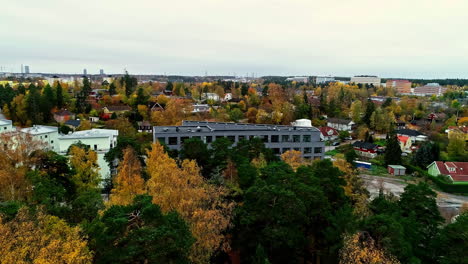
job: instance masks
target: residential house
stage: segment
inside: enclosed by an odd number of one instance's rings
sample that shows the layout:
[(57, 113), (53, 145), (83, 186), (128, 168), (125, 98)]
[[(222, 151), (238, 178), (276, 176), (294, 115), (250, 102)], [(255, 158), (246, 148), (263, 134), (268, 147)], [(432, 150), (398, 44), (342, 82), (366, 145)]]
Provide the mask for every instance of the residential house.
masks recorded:
[(441, 175), (445, 175), (449, 177), (454, 181), (459, 181), (468, 182), (468, 162), (452, 162), (434, 161), (434, 162), (430, 164), (427, 168), (430, 175), (435, 176)]
[(203, 101), (204, 100), (208, 101), (209, 100), (218, 102), (219, 100), (220, 102), (220, 96), (218, 94), (214, 93), (203, 93), (201, 96)]
[(163, 111), (165, 110), (163, 106), (161, 104), (157, 103), (150, 103), (149, 106), (150, 111)]
[(369, 142), (357, 141), (353, 143), (353, 147), (356, 152), (359, 156), (370, 158), (375, 158), (378, 154), (378, 145)]
[(405, 136), (401, 135), (402, 136), (397, 136), (400, 147), (402, 152), (409, 153), (413, 152), (412, 151), (411, 146), (412, 148), (412, 141), (410, 137), (409, 136)]
[(323, 141), (332, 141), (338, 139), (339, 133), (336, 129), (333, 128), (328, 126), (323, 126), (325, 127), (320, 127), (319, 129), (321, 133), (321, 136), (320, 136)]
[(333, 118), (329, 118), (327, 121), (327, 126), (331, 127), (339, 131), (346, 131), (350, 132), (354, 129), (355, 125), (355, 124), (352, 120), (344, 119)]
[(226, 102), (228, 102), (232, 100), (233, 98), (232, 93), (225, 93), (223, 101)]
[(91, 116), (90, 116), (88, 120), (93, 123), (99, 122), (100, 118), (99, 117)]
[(194, 113), (202, 113), (209, 112), (210, 110), (210, 106), (207, 104), (194, 104), (192, 105), (193, 109), (191, 112)]
[(15, 129), (11, 120), (4, 119), (0, 119), (0, 133), (9, 132), (11, 132), (15, 130)]
[(398, 136), (406, 136), (410, 138), (412, 143), (428, 141), (428, 137), (422, 133), (416, 130), (408, 129), (398, 129), (400, 130), (396, 130), (397, 137)]
[(152, 133), (153, 129), (153, 126), (147, 121), (139, 121), (141, 122), (137, 122), (138, 126), (138, 132), (143, 132)]
[(465, 139), (468, 143), (468, 126), (449, 126), (445, 131), (446, 134), (447, 132), (449, 139), (451, 133), (461, 133), (465, 135)]
[(65, 109), (63, 110), (61, 110), (54, 113), (53, 116), (56, 122), (60, 123), (64, 123), (67, 121), (71, 119), (75, 119), (75, 114)]
[(19, 131), (26, 134), (28, 134), (33, 138), (31, 139), (37, 140), (42, 142), (46, 144), (46, 149), (54, 151), (58, 151), (59, 147), (58, 138), (59, 134), (58, 131), (58, 127), (48, 126), (36, 125), (32, 126), (34, 127), (24, 128)]
[(65, 125), (72, 129), (73, 131), (77, 129), (80, 125), (81, 124), (81, 120), (69, 120), (64, 123), (64, 125)]
[(406, 123), (406, 122), (399, 120), (398, 119), (395, 123), (396, 128), (399, 129), (405, 129), (407, 124)]

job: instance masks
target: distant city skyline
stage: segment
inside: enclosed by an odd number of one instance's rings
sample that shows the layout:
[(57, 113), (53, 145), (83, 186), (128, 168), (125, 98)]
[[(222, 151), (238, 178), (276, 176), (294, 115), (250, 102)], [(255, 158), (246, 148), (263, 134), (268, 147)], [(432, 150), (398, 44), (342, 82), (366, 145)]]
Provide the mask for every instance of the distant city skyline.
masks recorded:
[(99, 74), (99, 69), (105, 69), (106, 74), (123, 73), (125, 68), (132, 74), (155, 74), (204, 76), (206, 71), (209, 75), (233, 75), (244, 76), (253, 72), (258, 76), (273, 75), (289, 76), (316, 75), (350, 76), (366, 74), (389, 78), (468, 78), (468, 36), (461, 30), (468, 27), (465, 13), (468, 8), (468, 2), (460, 0), (443, 1), (403, 0), (386, 1), (362, 0), (239, 0), (234, 2), (225, 0), (170, 1), (154, 0), (142, 0), (137, 3), (131, 1), (115, 0), (91, 1), (25, 0), (21, 1), (8, 1), (2, 5), (2, 11), (0, 32), (4, 41), (0, 42), (0, 66), (2, 70), (19, 72), (21, 64), (29, 65), (32, 72), (78, 74), (86, 67), (88, 74)]

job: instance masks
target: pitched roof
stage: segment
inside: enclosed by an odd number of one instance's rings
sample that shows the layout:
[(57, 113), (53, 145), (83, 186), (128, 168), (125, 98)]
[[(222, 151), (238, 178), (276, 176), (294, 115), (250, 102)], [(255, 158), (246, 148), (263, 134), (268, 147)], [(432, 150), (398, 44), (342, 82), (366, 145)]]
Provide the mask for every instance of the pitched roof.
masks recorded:
[(408, 142), (409, 137), (407, 136), (399, 136), (397, 137), (399, 141), (404, 142), (406, 145), (407, 140)]
[(435, 165), (437, 166), (440, 173), (441, 174), (446, 175), (450, 175), (454, 181), (468, 181), (468, 162), (452, 162), (434, 161)]
[(397, 134), (411, 136), (419, 136), (424, 135), (424, 134), (416, 130), (406, 129), (400, 129), (396, 131)]
[(377, 145), (369, 142), (357, 141), (353, 143), (353, 147), (355, 147), (367, 149), (374, 149), (378, 148), (378, 145)]
[(67, 120), (65, 123), (65, 125), (69, 125), (75, 127), (76, 127), (80, 126), (81, 122), (80, 120)]
[(319, 129), (321, 132), (323, 136), (337, 136), (339, 134), (337, 130), (331, 127), (327, 126), (322, 126), (324, 127), (320, 127)]

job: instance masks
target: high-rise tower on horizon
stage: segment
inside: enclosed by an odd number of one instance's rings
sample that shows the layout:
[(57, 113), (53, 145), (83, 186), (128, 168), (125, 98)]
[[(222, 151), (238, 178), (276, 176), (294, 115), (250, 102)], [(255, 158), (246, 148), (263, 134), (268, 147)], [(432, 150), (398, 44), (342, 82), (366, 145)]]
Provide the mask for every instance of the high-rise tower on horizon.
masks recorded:
[(85, 69), (87, 68), (83, 69), (83, 75), (85, 75), (86, 77), (87, 73), (87, 69)]

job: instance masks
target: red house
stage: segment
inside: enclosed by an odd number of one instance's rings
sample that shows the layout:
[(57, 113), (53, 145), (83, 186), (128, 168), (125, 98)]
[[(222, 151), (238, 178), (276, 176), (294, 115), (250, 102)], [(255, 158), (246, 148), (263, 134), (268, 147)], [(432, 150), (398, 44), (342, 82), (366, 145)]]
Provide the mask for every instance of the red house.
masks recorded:
[(361, 156), (371, 158), (375, 158), (377, 155), (377, 151), (379, 146), (369, 142), (357, 141), (353, 143), (353, 147), (357, 154)]
[(75, 114), (65, 109), (66, 110), (61, 110), (54, 113), (54, 119), (59, 123), (64, 123), (69, 120), (74, 119), (75, 119)]

